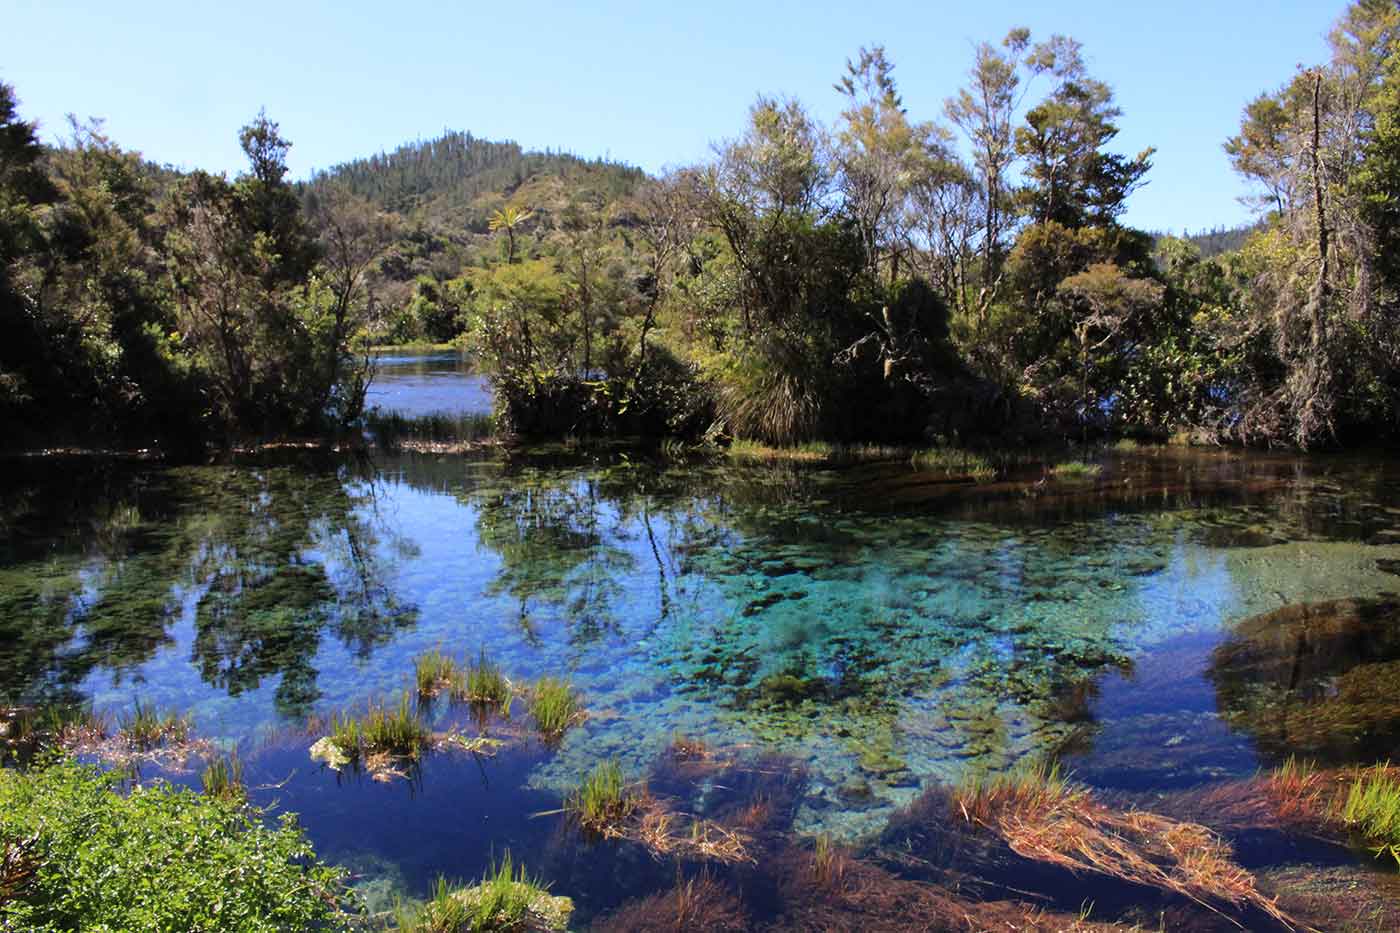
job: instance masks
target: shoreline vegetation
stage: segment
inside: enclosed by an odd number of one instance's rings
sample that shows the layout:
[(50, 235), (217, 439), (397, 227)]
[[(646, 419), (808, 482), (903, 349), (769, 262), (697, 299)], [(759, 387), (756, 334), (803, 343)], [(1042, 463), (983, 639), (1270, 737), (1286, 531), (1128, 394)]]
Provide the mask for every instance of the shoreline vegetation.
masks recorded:
[(1395, 443), (1400, 422), (1400, 248), (1400, 124), (1392, 118), (1400, 92), (1400, 12), (1383, 2), (1350, 4), (1329, 33), (1331, 57), (1244, 105), (1239, 134), (1221, 142), (1233, 166), (1252, 187), (1257, 223), (1191, 240), (1139, 231), (1121, 223), (1130, 196), (1149, 180), (1154, 151), (1114, 152), (1122, 109), (1075, 39), (1020, 30), (975, 47), (965, 84), (940, 101), (905, 101), (884, 48), (861, 47), (835, 76), (841, 111), (827, 125), (798, 101), (760, 95), (734, 137), (717, 142), (713, 159), (653, 177), (623, 165), (534, 152), (457, 133), (291, 181), (285, 160), (292, 144), (263, 112), (237, 134), (249, 165), (235, 178), (153, 165), (86, 123), (57, 144), (42, 145), (15, 88), (1, 84), (0, 267), (0, 408), (6, 448), (91, 447), (158, 449), (169, 459), (192, 459), (280, 438), (341, 438), (365, 428), (364, 395), (378, 355), (437, 351), (466, 353), (492, 382), (497, 432), (542, 440), (575, 435), (798, 448), (811, 444), (1012, 449), (1048, 441), (1191, 436), (1206, 443), (1311, 449)]

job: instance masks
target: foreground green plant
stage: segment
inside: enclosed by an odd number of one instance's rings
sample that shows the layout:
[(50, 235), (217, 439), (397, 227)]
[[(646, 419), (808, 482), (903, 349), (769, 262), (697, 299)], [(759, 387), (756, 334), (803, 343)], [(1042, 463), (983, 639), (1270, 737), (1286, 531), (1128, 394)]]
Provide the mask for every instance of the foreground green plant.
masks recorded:
[(276, 828), (266, 826), (264, 813), (223, 799), (158, 784), (133, 788), (129, 794), (117, 793), (118, 778), (70, 761), (59, 761), (27, 771), (0, 768), (0, 845), (22, 847), (18, 858), (26, 867), (0, 902), (0, 929), (35, 931), (92, 930), (117, 931), (236, 931), (240, 933), (279, 933), (286, 930), (346, 930), (344, 872), (320, 862), (290, 813), (282, 815)]
[(556, 678), (546, 676), (540, 679), (534, 686), (530, 710), (536, 721), (538, 730), (548, 740), (556, 740), (581, 716), (579, 700), (569, 684)]

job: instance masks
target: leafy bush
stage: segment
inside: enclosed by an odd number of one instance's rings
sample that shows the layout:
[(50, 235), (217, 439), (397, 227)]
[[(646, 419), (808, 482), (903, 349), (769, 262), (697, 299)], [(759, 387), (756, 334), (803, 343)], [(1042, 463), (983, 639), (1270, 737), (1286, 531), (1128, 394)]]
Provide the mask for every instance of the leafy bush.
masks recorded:
[(276, 829), (264, 825), (260, 810), (158, 783), (119, 794), (115, 777), (66, 760), (28, 771), (0, 770), (0, 844), (14, 876), (0, 881), (14, 896), (0, 900), (0, 929), (35, 931), (86, 930), (119, 931), (237, 931), (243, 933), (346, 928), (347, 917), (340, 907), (343, 873), (318, 861), (291, 814), (283, 814)]

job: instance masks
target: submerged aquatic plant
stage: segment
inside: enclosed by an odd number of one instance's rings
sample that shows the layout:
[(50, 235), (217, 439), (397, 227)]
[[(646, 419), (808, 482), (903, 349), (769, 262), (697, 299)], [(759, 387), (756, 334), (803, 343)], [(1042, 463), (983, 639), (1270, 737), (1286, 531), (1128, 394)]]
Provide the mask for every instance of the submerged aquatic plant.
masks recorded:
[(581, 717), (582, 713), (578, 697), (569, 683), (547, 675), (538, 680), (533, 688), (530, 709), (541, 735), (550, 741), (556, 740)]

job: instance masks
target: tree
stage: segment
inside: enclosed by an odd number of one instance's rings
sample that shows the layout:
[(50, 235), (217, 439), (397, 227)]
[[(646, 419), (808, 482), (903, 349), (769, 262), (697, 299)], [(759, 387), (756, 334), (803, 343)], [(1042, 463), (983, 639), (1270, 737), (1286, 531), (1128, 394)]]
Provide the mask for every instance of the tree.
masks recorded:
[(533, 217), (533, 211), (526, 209), (522, 209), (512, 205), (508, 205), (495, 211), (490, 216), (488, 226), (490, 231), (494, 233), (504, 230), (508, 238), (508, 248), (507, 263), (514, 263), (516, 246), (515, 241), (516, 230)]

